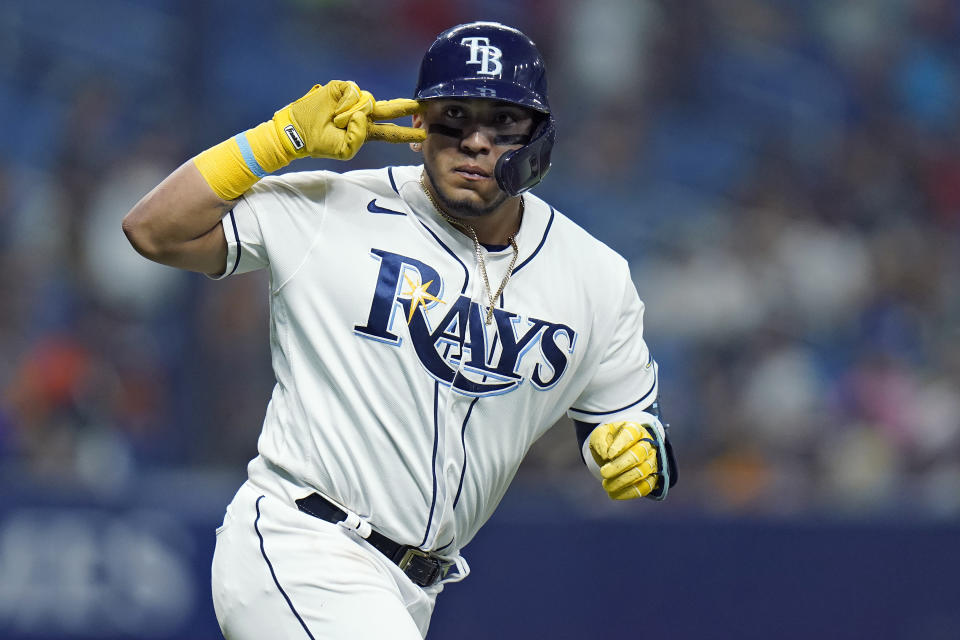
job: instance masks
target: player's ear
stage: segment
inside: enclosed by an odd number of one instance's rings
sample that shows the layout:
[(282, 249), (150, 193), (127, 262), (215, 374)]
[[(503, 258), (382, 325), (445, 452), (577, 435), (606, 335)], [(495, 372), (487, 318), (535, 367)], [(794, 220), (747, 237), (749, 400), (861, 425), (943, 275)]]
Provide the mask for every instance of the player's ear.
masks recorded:
[[(425, 123), (423, 117), (421, 113), (413, 113), (412, 116), (412, 126), (415, 128), (425, 128)], [(420, 142), (409, 143), (411, 150), (417, 153), (421, 152), (422, 146)]]

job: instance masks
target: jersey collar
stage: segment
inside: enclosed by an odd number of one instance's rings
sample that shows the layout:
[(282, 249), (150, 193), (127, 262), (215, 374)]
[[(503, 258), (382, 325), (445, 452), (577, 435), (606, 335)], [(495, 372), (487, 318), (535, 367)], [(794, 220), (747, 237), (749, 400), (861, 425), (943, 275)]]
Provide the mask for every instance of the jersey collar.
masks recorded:
[[(474, 251), (473, 241), (464, 234), (454, 229), (437, 214), (433, 205), (422, 189), (420, 182), (423, 165), (391, 167), (391, 173), (399, 195), (412, 213), (419, 221), (441, 237), (459, 252), (463, 251), (467, 255), (472, 255)], [(519, 252), (517, 265), (527, 263), (543, 246), (554, 216), (552, 208), (532, 193), (526, 192), (523, 196), (525, 203), (525, 209), (520, 228), (516, 236)], [(510, 254), (509, 250), (490, 253), (492, 257)]]

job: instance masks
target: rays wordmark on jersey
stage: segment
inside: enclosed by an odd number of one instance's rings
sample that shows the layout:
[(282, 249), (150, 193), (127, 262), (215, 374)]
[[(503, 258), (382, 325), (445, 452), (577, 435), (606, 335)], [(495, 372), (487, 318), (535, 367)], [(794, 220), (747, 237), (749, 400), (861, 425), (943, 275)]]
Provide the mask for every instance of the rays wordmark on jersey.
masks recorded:
[(535, 388), (545, 390), (554, 387), (564, 374), (576, 344), (577, 333), (567, 325), (534, 318), (525, 318), (504, 309), (494, 309), (494, 324), (485, 325), (486, 309), (462, 293), (454, 299), (444, 299), (444, 283), (438, 271), (422, 261), (380, 249), (372, 249), (371, 254), (380, 264), (375, 290), (366, 324), (353, 326), (357, 335), (397, 347), (401, 347), (403, 326), (421, 364), (432, 377), (465, 395), (482, 396), (501, 394), (515, 389), (526, 379), (520, 373), (522, 364), (533, 365), (524, 368)]

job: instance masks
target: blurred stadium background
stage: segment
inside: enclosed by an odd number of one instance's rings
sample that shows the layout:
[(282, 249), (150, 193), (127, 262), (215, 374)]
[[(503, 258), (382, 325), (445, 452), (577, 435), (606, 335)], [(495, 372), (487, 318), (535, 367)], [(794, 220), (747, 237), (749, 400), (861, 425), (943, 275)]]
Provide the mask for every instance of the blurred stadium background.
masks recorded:
[[(552, 173), (537, 192), (630, 259), (647, 312), (647, 337), (661, 368), (661, 395), (681, 463), (681, 482), (666, 504), (614, 505), (582, 469), (570, 425), (561, 424), (535, 446), (501, 509), (467, 552), (475, 573), (442, 595), (431, 638), (574, 637), (627, 632), (681, 638), (960, 638), (960, 136), (960, 4), (954, 0), (473, 0), (258, 0), (3, 0), (0, 13), (0, 638), (216, 638), (207, 583), (214, 530), (252, 455), (270, 388), (265, 281), (255, 274), (219, 284), (145, 262), (126, 245), (119, 221), (132, 204), (180, 162), (229, 135), (260, 122), (315, 83), (350, 78), (382, 98), (410, 96), (421, 54), (436, 33), (455, 23), (482, 18), (513, 23), (534, 38), (545, 54), (560, 135)], [(407, 148), (370, 144), (349, 164), (302, 160), (293, 167), (346, 169), (418, 162)]]

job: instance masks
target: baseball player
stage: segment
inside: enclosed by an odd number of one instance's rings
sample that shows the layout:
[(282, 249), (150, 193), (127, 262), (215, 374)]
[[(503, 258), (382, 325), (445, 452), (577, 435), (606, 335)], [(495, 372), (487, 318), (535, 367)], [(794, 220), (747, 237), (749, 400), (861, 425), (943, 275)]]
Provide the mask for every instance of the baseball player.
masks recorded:
[[(214, 605), (227, 638), (424, 638), (437, 595), (446, 583), (463, 579), (470, 569), (460, 552), (494, 511), (531, 444), (566, 412), (576, 421), (583, 458), (613, 499), (664, 498), (676, 478), (675, 463), (657, 407), (657, 367), (642, 337), (643, 308), (625, 260), (529, 191), (547, 174), (555, 135), (542, 57), (529, 37), (498, 23), (478, 22), (447, 29), (428, 47), (413, 98), (379, 101), (352, 82), (330, 81), (276, 112), (272, 119), (206, 150), (176, 170), (133, 208), (123, 225), (134, 248), (154, 261), (223, 278), (262, 268), (269, 272), (270, 340), (276, 382), (247, 479), (231, 503), (218, 532), (212, 572)], [(318, 171), (270, 175), (299, 157), (350, 158), (370, 140), (409, 144), (424, 163), (342, 173)], [(412, 127), (388, 121), (412, 115)]]

